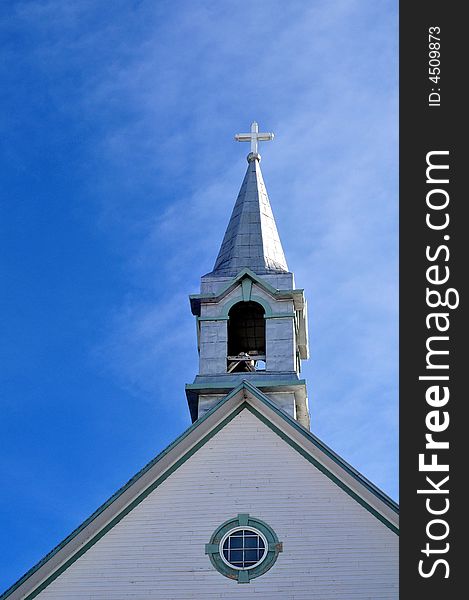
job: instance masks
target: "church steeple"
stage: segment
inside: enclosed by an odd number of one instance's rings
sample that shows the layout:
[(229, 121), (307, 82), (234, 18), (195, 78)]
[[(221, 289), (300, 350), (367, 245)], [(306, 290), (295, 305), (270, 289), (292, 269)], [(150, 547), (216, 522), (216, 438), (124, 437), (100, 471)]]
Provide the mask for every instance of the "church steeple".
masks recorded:
[(253, 122), (250, 134), (238, 134), (234, 137), (239, 141), (251, 141), (251, 151), (247, 158), (248, 162), (248, 167), (229, 222), (224, 238), (211, 275), (226, 276), (234, 276), (246, 267), (258, 275), (289, 272), (260, 167), (260, 156), (257, 151), (257, 140), (264, 140), (273, 139), (273, 134), (258, 133), (257, 123)]
[(259, 133), (255, 121), (249, 134), (238, 134), (234, 139), (251, 142), (251, 151), (248, 157), (248, 168), (224, 237), (213, 271), (202, 277), (200, 294), (190, 296), (192, 312), (197, 320), (199, 371), (193, 384), (185, 385), (192, 421), (196, 420), (245, 380), (261, 390), (282, 410), (289, 414), (304, 426), (309, 428), (309, 413), (305, 381), (299, 378), (301, 360), (308, 359), (307, 312), (303, 290), (294, 288), (293, 275), (288, 269), (260, 169), (260, 156), (257, 150), (257, 142), (274, 139), (273, 133)]

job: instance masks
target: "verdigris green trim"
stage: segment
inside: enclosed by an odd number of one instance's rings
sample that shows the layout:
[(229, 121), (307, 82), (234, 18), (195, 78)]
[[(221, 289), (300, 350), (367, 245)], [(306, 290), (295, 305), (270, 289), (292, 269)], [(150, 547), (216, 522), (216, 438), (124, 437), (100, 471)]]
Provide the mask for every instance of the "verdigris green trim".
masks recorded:
[[(244, 281), (247, 279), (256, 284), (276, 300), (285, 299), (291, 299), (300, 298), (303, 305), (304, 303), (304, 290), (300, 288), (298, 289), (284, 289), (278, 290), (265, 281), (259, 276), (248, 269), (244, 269), (235, 277), (226, 283), (224, 287), (217, 293), (197, 294), (193, 294), (189, 296), (192, 313), (196, 315), (200, 314), (200, 306), (202, 302), (219, 303), (226, 295), (232, 291), (239, 285), (243, 286)], [(247, 302), (246, 297), (245, 290), (242, 290), (243, 296), (243, 300)]]
[[(268, 571), (273, 566), (277, 559), (278, 555), (283, 549), (283, 545), (278, 539), (277, 535), (269, 525), (263, 521), (246, 513), (241, 513), (235, 518), (230, 519), (219, 526), (212, 535), (209, 543), (205, 545), (205, 552), (209, 557), (212, 564), (221, 574), (240, 583), (249, 583), (251, 579), (258, 577)], [(253, 568), (245, 569), (238, 569), (232, 568), (225, 562), (221, 556), (222, 549), (220, 547), (224, 537), (231, 530), (238, 527), (252, 529), (261, 533), (267, 542), (266, 554), (261, 562)]]
[(252, 288), (253, 283), (252, 279), (248, 277), (244, 277), (241, 281), (243, 302), (244, 301), (246, 302), (251, 300)]
[[(278, 415), (292, 427), (330, 458), (380, 500), (398, 514), (398, 505), (329, 448), (318, 438), (281, 410), (263, 393), (247, 380), (242, 382), (195, 422), (172, 443), (144, 467), (57, 546), (0, 596), (2, 600), (8, 597), (34, 573), (45, 564), (91, 523), (119, 497), (174, 448), (243, 388), (247, 390)], [(394, 532), (398, 535), (398, 529), (370, 506), (280, 430), (255, 409), (244, 401), (229, 415), (205, 436), (167, 471), (139, 496), (135, 499), (131, 505), (113, 519), (105, 528), (100, 531), (37, 588), (23, 599), (31, 600), (44, 589), (103, 536), (130, 511), (206, 442), (244, 409), (247, 408), (288, 443), (313, 464), (317, 463), (318, 468)], [(269, 387), (283, 385), (305, 385), (304, 380), (282, 382), (256, 381), (257, 386)], [(185, 387), (189, 389), (217, 388), (230, 387), (225, 385), (192, 384)]]
[(224, 285), (217, 293), (199, 294), (193, 294), (189, 295), (189, 300), (210, 301), (218, 302), (238, 285), (243, 279), (248, 278), (250, 279), (272, 296), (278, 298), (288, 298), (292, 296), (304, 296), (304, 288), (288, 288), (278, 290), (266, 281), (260, 276), (248, 269), (244, 269)]
[[(263, 379), (265, 380), (256, 379), (255, 386), (261, 388), (275, 388), (279, 387), (306, 386), (306, 380), (302, 379), (287, 380)], [(185, 390), (216, 390), (231, 389), (233, 383), (228, 381), (226, 382), (211, 382), (203, 383), (185, 384)], [(233, 390), (235, 391), (239, 391), (239, 385)], [(249, 381), (243, 380), (244, 383), (250, 383)]]
[(253, 294), (251, 294), (251, 300), (252, 302), (256, 302), (263, 306), (265, 312), (264, 316), (268, 316), (272, 315), (272, 309), (270, 304), (263, 298), (257, 295)]
[(203, 321), (227, 321), (229, 320), (229, 316), (218, 316), (216, 317), (196, 317), (198, 322)]
[(244, 278), (248, 277), (255, 283), (272, 296), (285, 298), (290, 297), (293, 295), (304, 296), (304, 288), (290, 289), (290, 288), (278, 290), (260, 276), (249, 269), (244, 269), (222, 288), (217, 294), (205, 295), (202, 294), (189, 296), (194, 298), (203, 299), (207, 298), (220, 299), (234, 288)]
[[(86, 552), (132, 510), (184, 463), (220, 430), (231, 421), (247, 406), (244, 401), (231, 413), (178, 460), (118, 514), (114, 518), (55, 571), (38, 587), (25, 597), (24, 600), (32, 600), (79, 558)], [(8, 597), (29, 577), (76, 536), (133, 483), (152, 467), (155, 463), (162, 459), (167, 453), (212, 413), (218, 407), (214, 407), (189, 428), (161, 453), (115, 494), (81, 525), (75, 530), (60, 544), (49, 553), (36, 565), (26, 573), (23, 577), (0, 596), (0, 600)]]
[[(301, 425), (297, 421), (281, 410), (260, 390), (251, 381), (244, 380), (244, 384), (247, 389), (263, 403), (265, 404), (292, 427), (330, 458), (337, 464), (390, 508), (397, 514), (399, 513), (399, 508), (396, 502), (395, 502), (343, 459), (306, 428)], [(305, 384), (305, 380), (298, 380), (302, 383)]]
[(277, 290), (267, 282), (265, 281), (259, 276), (249, 269), (244, 269), (234, 277), (232, 281), (228, 282), (219, 292), (216, 296), (220, 298), (227, 293), (241, 281), (246, 278), (248, 278), (259, 285), (259, 286), (272, 295), (277, 294)]
[(253, 414), (293, 448), (307, 460), (317, 468), (350, 496), (379, 520), (387, 527), (396, 534), (399, 535), (399, 529), (370, 505), (361, 497), (352, 490), (332, 473), (323, 465), (307, 452), (300, 446), (294, 442), (291, 438), (278, 428), (269, 420), (248, 403), (246, 409)]
[(244, 513), (242, 514), (238, 514), (238, 522), (240, 526), (247, 526), (248, 524), (249, 519), (249, 515), (248, 513)]
[[(264, 299), (259, 296), (251, 294), (251, 301), (256, 302), (261, 305), (264, 309), (266, 315), (272, 315), (272, 310), (268, 302)], [(224, 305), (220, 316), (227, 317), (229, 316), (229, 312), (233, 306), (244, 301), (242, 298), (238, 297), (231, 300)]]
[(238, 583), (249, 583), (250, 579), (250, 573), (247, 571), (242, 570), (238, 572)]
[[(297, 316), (294, 312), (273, 313), (269, 304), (263, 299), (257, 296), (249, 296), (251, 300), (260, 304), (263, 306), (265, 312), (264, 319), (294, 318)], [(249, 301), (237, 298), (231, 301), (225, 305), (223, 312), (221, 316), (210, 316), (202, 317), (198, 316), (196, 317), (197, 321), (229, 321), (229, 312), (233, 306), (241, 302)]]

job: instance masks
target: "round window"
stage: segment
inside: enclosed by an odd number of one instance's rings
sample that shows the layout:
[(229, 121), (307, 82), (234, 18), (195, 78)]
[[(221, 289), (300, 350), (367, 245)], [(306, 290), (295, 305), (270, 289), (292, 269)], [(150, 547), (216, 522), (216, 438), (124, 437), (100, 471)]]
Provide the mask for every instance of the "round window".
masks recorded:
[(266, 539), (259, 531), (252, 529), (238, 527), (226, 533), (220, 543), (221, 557), (225, 563), (236, 569), (251, 569), (258, 565), (266, 556), (268, 547), (268, 543)]
[(241, 583), (249, 583), (250, 579), (260, 576), (272, 567), (282, 549), (282, 544), (278, 539), (274, 531), (264, 522), (247, 514), (239, 514), (237, 518), (231, 519), (219, 526), (212, 536), (205, 549), (214, 567), (222, 574)]

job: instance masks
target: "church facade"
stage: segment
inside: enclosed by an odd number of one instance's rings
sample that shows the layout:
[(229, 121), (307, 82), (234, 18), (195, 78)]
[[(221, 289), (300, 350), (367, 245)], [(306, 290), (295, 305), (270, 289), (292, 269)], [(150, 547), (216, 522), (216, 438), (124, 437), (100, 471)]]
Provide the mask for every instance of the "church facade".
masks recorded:
[(199, 356), (199, 373), (185, 391), (193, 424), (0, 598), (14, 600), (69, 600), (212, 599), (351, 600), (394, 600), (398, 598), (398, 505), (310, 432), (306, 383), (300, 376), (301, 361), (308, 358), (307, 313), (303, 289), (295, 289), (293, 274), (289, 272), (261, 172), (257, 141), (272, 139), (273, 134), (259, 133), (255, 122), (250, 133), (237, 135), (237, 140), (251, 142), (248, 167), (213, 270), (201, 279), (200, 293), (190, 296), (191, 309), (196, 319)]

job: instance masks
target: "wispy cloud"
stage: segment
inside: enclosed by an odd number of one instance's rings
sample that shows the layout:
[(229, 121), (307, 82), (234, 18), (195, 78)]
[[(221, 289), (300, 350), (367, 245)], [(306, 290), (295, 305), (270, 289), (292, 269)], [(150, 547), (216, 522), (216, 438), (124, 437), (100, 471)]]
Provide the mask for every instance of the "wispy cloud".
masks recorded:
[[(116, 2), (111, 15), (92, 2), (53, 1), (17, 4), (16, 22), (29, 24), (37, 36), (35, 63), (61, 83), (74, 73), (69, 85), (51, 86), (55, 106), (73, 116), (89, 134), (89, 192), (99, 209), (99, 226), (120, 255), (130, 292), (113, 310), (97, 352), (111, 373), (117, 373), (122, 385), (143, 396), (170, 387), (174, 402), (183, 405), (183, 384), (196, 373), (195, 334), (186, 295), (197, 290), (198, 277), (211, 269), (244, 172), (244, 147), (231, 142), (234, 132), (248, 127), (252, 118), (276, 134), (276, 140), (265, 148), (262, 166), (289, 263), (310, 301), (312, 360), (304, 367), (313, 399), (313, 424), (330, 443), (358, 461), (366, 473), (377, 471), (371, 455), (394, 456), (397, 440), (395, 426), (397, 354), (397, 90), (396, 6), (394, 2), (256, 2), (247, 7), (234, 1), (220, 3)], [(394, 472), (379, 483), (396, 494), (395, 462), (390, 461)]]

